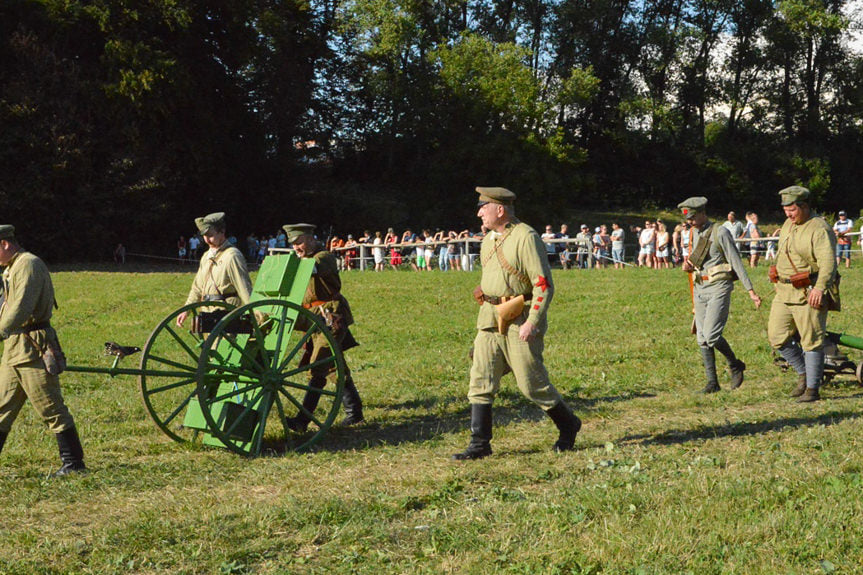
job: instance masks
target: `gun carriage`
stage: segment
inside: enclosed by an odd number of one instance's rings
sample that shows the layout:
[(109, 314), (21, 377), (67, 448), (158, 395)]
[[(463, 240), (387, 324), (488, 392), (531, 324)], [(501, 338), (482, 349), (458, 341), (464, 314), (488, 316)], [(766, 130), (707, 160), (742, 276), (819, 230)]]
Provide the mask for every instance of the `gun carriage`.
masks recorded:
[[(106, 354), (115, 356), (112, 367), (67, 366), (67, 371), (101, 374), (137, 376), (142, 400), (150, 417), (167, 436), (178, 442), (194, 442), (224, 448), (241, 455), (256, 456), (264, 450), (279, 452), (307, 450), (322, 438), (338, 415), (345, 378), (345, 366), (342, 352), (323, 318), (300, 305), (314, 269), (314, 261), (291, 254), (277, 254), (265, 258), (256, 279), (250, 303), (233, 309), (223, 301), (206, 301), (183, 306), (168, 315), (155, 327), (142, 350), (138, 369), (119, 367), (121, 360), (139, 350), (110, 342), (106, 344)], [(310, 388), (308, 381), (311, 368), (327, 368), (335, 385), (319, 390)], [(296, 435), (286, 425), (286, 416), (300, 410), (311, 419), (308, 432)], [(326, 358), (309, 360), (306, 350), (313, 338), (324, 338), (332, 351)], [(303, 396), (309, 390), (322, 394), (317, 409), (312, 413), (303, 407)], [(185, 312), (190, 315), (182, 328), (176, 326), (176, 317)]]

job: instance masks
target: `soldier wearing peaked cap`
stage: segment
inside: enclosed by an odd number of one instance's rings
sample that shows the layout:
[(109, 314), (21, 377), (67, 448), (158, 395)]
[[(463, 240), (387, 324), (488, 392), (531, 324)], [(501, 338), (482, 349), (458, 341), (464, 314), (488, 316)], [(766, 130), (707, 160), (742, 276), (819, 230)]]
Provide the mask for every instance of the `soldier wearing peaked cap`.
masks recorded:
[[(202, 256), (199, 267), (186, 301), (186, 305), (204, 301), (223, 301), (234, 306), (249, 304), (252, 291), (252, 284), (245, 259), (240, 250), (230, 244), (227, 240), (225, 218), (225, 213), (218, 212), (194, 219), (195, 223), (209, 249)], [(189, 312), (184, 312), (178, 315), (176, 322), (178, 326), (182, 326), (187, 318)]]
[[(331, 252), (324, 250), (322, 245), (314, 236), (315, 226), (310, 224), (293, 224), (283, 226), (289, 243), (299, 257), (315, 259), (315, 269), (301, 304), (311, 311), (328, 319), (333, 336), (344, 351), (358, 345), (348, 327), (355, 322), (348, 301), (342, 294), (337, 260)], [(341, 424), (347, 426), (364, 423), (361, 399), (348, 367), (345, 364), (346, 374), (342, 402), (346, 414)], [(316, 334), (306, 345), (301, 365), (313, 363), (329, 356), (331, 352), (322, 334)], [(326, 366), (311, 368), (310, 388), (324, 389), (330, 369)], [(287, 426), (299, 433), (305, 432), (310, 421), (306, 413), (300, 411), (296, 416), (287, 418)], [(312, 414), (317, 407), (321, 394), (309, 390), (304, 397), (303, 407)]]
[[(819, 391), (824, 367), (824, 344), (828, 309), (839, 311), (839, 279), (835, 257), (837, 241), (834, 231), (824, 219), (814, 213), (811, 207), (809, 190), (800, 186), (791, 186), (779, 192), (786, 219), (780, 231), (776, 263), (770, 270), (770, 279), (775, 285), (775, 294), (768, 324), (768, 341), (798, 373), (798, 384), (791, 395), (798, 398), (797, 402), (810, 402), (820, 399)], [(799, 334), (799, 345), (793, 336)]]
[(690, 197), (678, 205), (691, 228), (682, 233), (689, 234), (688, 243), (690, 251), (684, 260), (682, 269), (692, 275), (693, 299), (697, 340), (700, 348), (707, 381), (701, 393), (712, 393), (720, 390), (716, 371), (715, 350), (719, 350), (725, 357), (728, 364), (732, 389), (738, 388), (743, 382), (746, 365), (742, 360), (738, 359), (723, 335), (729, 312), (734, 279), (740, 279), (757, 309), (761, 304), (761, 299), (755, 291), (728, 229), (716, 223), (710, 222), (706, 214), (707, 197)]
[(23, 249), (15, 238), (15, 227), (3, 224), (0, 228), (0, 264), (5, 268), (2, 277), (5, 298), (0, 308), (0, 339), (5, 341), (0, 369), (0, 451), (18, 414), (28, 398), (47, 427), (56, 435), (62, 466), (54, 475), (59, 476), (86, 471), (83, 451), (74, 421), (66, 406), (60, 389), (59, 374), (62, 368), (46, 359), (46, 349), (59, 350), (59, 341), (50, 321), (55, 305), (54, 290), (48, 269), (41, 259)]
[(550, 381), (543, 362), (544, 334), (547, 328), (547, 311), (554, 292), (545, 246), (535, 230), (516, 219), (513, 204), (516, 194), (504, 188), (476, 187), (479, 198), (477, 214), (488, 233), (481, 243), (482, 283), (474, 292), (474, 297), (481, 306), (479, 311), (468, 395), (471, 408), (471, 440), (466, 450), (452, 456), (457, 460), (479, 459), (491, 455), (492, 421), (492, 403), (497, 393), (505, 365), (510, 365), (520, 391), (544, 410), (558, 427), (559, 436), (554, 446), (555, 451), (571, 450), (581, 424)]

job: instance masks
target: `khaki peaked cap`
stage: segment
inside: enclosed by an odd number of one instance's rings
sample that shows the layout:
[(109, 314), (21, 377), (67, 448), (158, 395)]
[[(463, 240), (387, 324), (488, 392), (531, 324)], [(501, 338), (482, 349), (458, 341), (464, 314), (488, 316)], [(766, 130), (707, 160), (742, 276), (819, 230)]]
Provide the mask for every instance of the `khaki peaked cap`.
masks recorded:
[(225, 212), (216, 212), (195, 219), (195, 223), (200, 233), (205, 234), (209, 232), (212, 227), (216, 226), (224, 228), (225, 222)]
[(801, 186), (793, 185), (778, 192), (781, 197), (781, 205), (786, 206), (794, 204), (801, 201), (809, 203), (810, 197), (810, 192), (808, 189)]
[(282, 226), (282, 228), (286, 234), (288, 243), (292, 244), (300, 237), (304, 235), (313, 235), (316, 228), (314, 224), (299, 223), (297, 224), (290, 224)]
[(479, 195), (478, 204), (481, 205), (488, 203), (492, 203), (504, 205), (512, 205), (516, 198), (516, 194), (506, 188), (498, 187), (476, 187), (475, 190)]

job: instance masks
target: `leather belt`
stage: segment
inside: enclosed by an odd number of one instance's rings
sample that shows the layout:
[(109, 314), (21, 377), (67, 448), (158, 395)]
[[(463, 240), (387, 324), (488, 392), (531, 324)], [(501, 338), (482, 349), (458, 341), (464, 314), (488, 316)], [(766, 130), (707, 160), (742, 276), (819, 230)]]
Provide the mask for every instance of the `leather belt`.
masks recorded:
[[(493, 305), (499, 305), (506, 302), (518, 297), (518, 295), (512, 296), (489, 296), (483, 293), (483, 301), (487, 302)], [(532, 297), (532, 294), (523, 294), (525, 301), (530, 301)]]
[(35, 331), (46, 329), (50, 328), (50, 322), (47, 321), (43, 322), (38, 322), (25, 326), (18, 328), (14, 328), (8, 331), (8, 335), (16, 335), (29, 333)]
[(224, 301), (230, 297), (234, 297), (238, 294), (233, 293), (229, 294), (208, 294), (203, 296), (202, 301), (208, 302), (217, 301)]
[[(810, 280), (812, 286), (816, 283), (818, 277), (818, 273), (817, 272), (815, 273), (811, 273), (810, 276)], [(779, 277), (778, 280), (779, 283), (790, 284), (792, 283), (792, 279), (788, 278)]]

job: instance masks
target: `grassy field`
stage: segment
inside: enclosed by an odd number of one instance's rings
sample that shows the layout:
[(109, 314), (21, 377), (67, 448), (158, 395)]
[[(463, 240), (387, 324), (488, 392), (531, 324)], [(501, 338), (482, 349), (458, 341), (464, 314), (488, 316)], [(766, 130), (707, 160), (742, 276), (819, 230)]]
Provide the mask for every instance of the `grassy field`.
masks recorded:
[[(345, 290), (357, 316), (356, 336), (363, 345), (347, 354), (366, 405), (367, 427), (350, 430), (333, 428), (312, 453), (248, 460), (221, 450), (175, 445), (150, 422), (141, 403), (135, 378), (65, 373), (64, 393), (80, 429), (91, 474), (58, 481), (45, 476), (58, 465), (55, 441), (26, 406), (0, 458), (0, 572), (5, 573), (684, 573), (851, 573), (863, 571), (863, 525), (860, 390), (849, 376), (834, 382), (823, 390), (824, 401), (800, 406), (787, 397), (795, 378), (773, 367), (765, 330), (771, 296), (758, 313), (740, 288), (736, 289), (726, 337), (749, 366), (742, 388), (705, 397), (694, 393), (704, 385), (699, 356), (690, 328), (688, 283), (680, 270), (554, 271), (557, 294), (551, 308), (545, 359), (554, 382), (585, 422), (574, 452), (554, 455), (549, 449), (557, 435), (551, 422), (519, 395), (509, 375), (495, 406), (494, 456), (480, 462), (456, 463), (448, 459), (468, 442), (467, 375), (476, 309), (469, 295), (479, 273), (344, 273)], [(65, 271), (54, 274), (60, 308), (54, 318), (71, 363), (106, 366), (100, 351), (105, 340), (142, 346), (153, 326), (184, 300), (191, 273), (121, 273)], [(831, 329), (863, 335), (861, 269), (844, 273), (843, 313), (831, 315)], [(764, 266), (753, 274), (760, 294), (772, 295)]]

